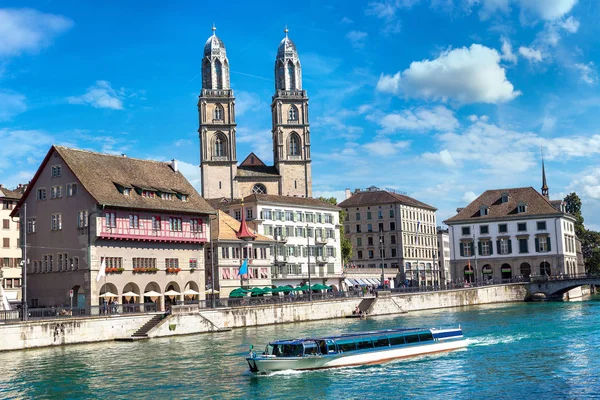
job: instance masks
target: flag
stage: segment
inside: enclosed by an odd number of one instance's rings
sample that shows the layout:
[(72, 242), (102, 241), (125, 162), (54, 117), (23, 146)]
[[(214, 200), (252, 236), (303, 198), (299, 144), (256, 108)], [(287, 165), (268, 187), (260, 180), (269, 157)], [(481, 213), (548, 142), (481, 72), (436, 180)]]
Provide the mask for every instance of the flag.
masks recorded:
[(98, 283), (106, 274), (106, 270), (105, 272), (106, 267), (104, 258), (103, 257), (100, 268), (97, 275), (96, 280)]
[(238, 275), (244, 275), (248, 274), (248, 259), (245, 259), (240, 267)]

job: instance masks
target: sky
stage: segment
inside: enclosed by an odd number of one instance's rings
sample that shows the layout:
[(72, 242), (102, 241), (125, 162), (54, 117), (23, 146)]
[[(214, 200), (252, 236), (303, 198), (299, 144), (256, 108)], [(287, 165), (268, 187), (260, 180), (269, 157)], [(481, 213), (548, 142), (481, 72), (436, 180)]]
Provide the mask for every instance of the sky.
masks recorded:
[(442, 0), (258, 2), (232, 1), (225, 3), (186, 1), (4, 1), (0, 5), (0, 182), (9, 187), (29, 181), (52, 144), (158, 160), (178, 159), (185, 176), (200, 189), (197, 99), (201, 88), (200, 68), (203, 48), (214, 23), (227, 51), (236, 101), (238, 162), (253, 151), (268, 164), (273, 163), (270, 104), (274, 91), (274, 60), (286, 25), (302, 62), (303, 86), (309, 96), (313, 195), (344, 198), (344, 189), (375, 187), (395, 189), (437, 208), (438, 225), (487, 189), (531, 186), (540, 191), (542, 150), (551, 199), (560, 199), (574, 190), (582, 199), (587, 228), (600, 229), (600, 106), (599, 80), (600, 50), (600, 2), (587, 0)]

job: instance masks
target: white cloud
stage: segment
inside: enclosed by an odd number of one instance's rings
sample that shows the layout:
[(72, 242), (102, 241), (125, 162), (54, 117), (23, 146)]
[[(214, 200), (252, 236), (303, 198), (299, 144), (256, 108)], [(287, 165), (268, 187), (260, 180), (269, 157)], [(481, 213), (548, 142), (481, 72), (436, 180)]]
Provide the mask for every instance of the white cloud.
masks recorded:
[(88, 88), (86, 93), (80, 96), (75, 96), (67, 97), (67, 102), (71, 104), (83, 104), (90, 105), (95, 108), (106, 108), (119, 110), (124, 108), (122, 100), (124, 96), (123, 90), (118, 91), (112, 88), (109, 82), (101, 80), (99, 80), (92, 86)]
[(550, 115), (545, 115), (542, 121), (541, 131), (544, 132), (552, 131), (556, 124), (557, 120), (557, 118)]
[(513, 85), (507, 80), (504, 68), (499, 65), (501, 59), (500, 55), (496, 50), (477, 44), (472, 44), (469, 49), (465, 47), (444, 51), (437, 59), (412, 62), (409, 68), (392, 76), (382, 74), (377, 84), (377, 90), (395, 94), (403, 93), (409, 97), (443, 101), (454, 100), (460, 103), (500, 103), (509, 101), (520, 95), (520, 91), (515, 91)]
[(9, 181), (1, 182), (9, 186), (14, 186), (19, 183), (24, 183), (13, 179), (23, 180), (22, 174), (17, 177), (17, 171), (27, 169), (37, 168), (38, 164), (42, 161), (38, 158), (43, 156), (53, 142), (53, 138), (45, 132), (37, 130), (15, 130), (3, 127), (0, 131), (0, 162), (0, 174), (6, 177)]
[(236, 116), (240, 117), (244, 115), (248, 111), (252, 112), (261, 110), (262, 103), (260, 97), (255, 93), (248, 92), (242, 91), (236, 91), (236, 102), (235, 106)]
[(381, 29), (381, 33), (385, 36), (394, 33), (399, 33), (401, 29), (401, 22), (397, 15), (397, 10), (402, 7), (405, 8), (409, 8), (420, 0), (407, 0), (401, 1), (399, 0), (395, 2), (384, 1), (386, 2), (370, 2), (365, 10), (365, 14), (368, 16), (373, 16), (382, 20)]
[(512, 46), (509, 40), (505, 38), (501, 38), (502, 43), (502, 47), (501, 48), (502, 52), (501, 59), (511, 63), (516, 64), (517, 62), (517, 56), (513, 53), (512, 48)]
[(444, 149), (438, 153), (433, 153), (427, 152), (423, 154), (423, 158), (427, 161), (438, 162), (442, 164), (447, 167), (452, 167), (456, 166), (456, 162), (452, 156), (452, 155), (448, 150)]
[(72, 27), (73, 22), (64, 16), (43, 13), (32, 9), (6, 9), (0, 9), (0, 57), (6, 57), (15, 56), (25, 52), (36, 53), (41, 49), (50, 45), (55, 37)]
[[(14, 116), (23, 112), (27, 111), (26, 97), (22, 94), (5, 91), (0, 91), (0, 121), (4, 121), (8, 120)], [(3, 147), (6, 144), (2, 143)]]
[(573, 66), (580, 74), (580, 79), (584, 82), (591, 85), (597, 83), (597, 74), (594, 68), (593, 62), (587, 63), (589, 64), (578, 63)]
[(351, 24), (355, 22), (351, 19), (345, 16), (341, 19), (340, 23), (345, 24)]
[(351, 31), (346, 34), (346, 38), (350, 41), (353, 47), (358, 48), (362, 48), (365, 46), (366, 40), (368, 36), (368, 33), (361, 31)]
[(426, 107), (425, 106), (412, 109), (408, 109), (398, 112), (385, 115), (373, 114), (366, 118), (377, 123), (383, 128), (383, 132), (388, 133), (400, 131), (428, 131), (435, 130), (440, 131), (453, 130), (459, 126), (459, 122), (455, 117), (453, 112), (444, 106)]
[(530, 47), (521, 46), (519, 49), (519, 54), (525, 58), (531, 63), (536, 62), (541, 62), (543, 58), (543, 56), (540, 50), (534, 49)]
[[(268, 130), (254, 130), (243, 127), (239, 127), (237, 130), (236, 137), (239, 150), (239, 144), (246, 144), (250, 145), (250, 151), (255, 153), (261, 160), (267, 164), (273, 160), (272, 133)], [(238, 154), (238, 160), (241, 162), (248, 154)]]
[(387, 2), (370, 2), (364, 13), (367, 15), (374, 16), (381, 19), (388, 19), (394, 17), (396, 13), (396, 8), (395, 4)]
[(367, 143), (363, 145), (368, 154), (373, 156), (388, 157), (397, 154), (399, 150), (405, 149), (410, 146), (410, 141), (396, 141), (394, 142), (386, 138), (383, 139), (375, 140)]
[(575, 18), (571, 16), (564, 21), (559, 22), (559, 25), (568, 32), (571, 33), (576, 33), (578, 30), (580, 25), (579, 21)]
[(461, 199), (463, 203), (468, 204), (474, 201), (478, 196), (472, 191), (469, 191), (464, 193)]
[(544, 1), (536, 0), (517, 0), (523, 10), (530, 12), (536, 16), (545, 20), (555, 20), (560, 18), (569, 13), (577, 2), (577, 0), (542, 0)]
[(201, 194), (201, 177), (199, 165), (192, 164), (179, 160), (178, 161), (178, 167), (180, 171), (184, 176), (192, 185)]

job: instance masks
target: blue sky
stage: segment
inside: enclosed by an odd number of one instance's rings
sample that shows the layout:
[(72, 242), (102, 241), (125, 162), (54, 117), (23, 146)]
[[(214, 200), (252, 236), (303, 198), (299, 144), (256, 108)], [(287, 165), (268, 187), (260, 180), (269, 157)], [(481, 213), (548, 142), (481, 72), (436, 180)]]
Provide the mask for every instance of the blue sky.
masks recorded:
[(276, 51), (286, 25), (298, 49), (303, 69), (303, 86), (310, 98), (313, 169), (313, 194), (343, 198), (344, 188), (390, 187), (437, 207), (439, 223), (487, 189), (528, 186), (541, 187), (541, 147), (544, 151), (551, 198), (560, 198), (574, 190), (581, 196), (587, 225), (600, 230), (600, 167), (596, 161), (600, 153), (598, 71), (600, 60), (600, 3), (590, 0), (409, 0), (384, 1), (229, 2), (220, 9), (218, 3), (184, 1), (105, 2), (49, 1), (3, 1), (0, 10), (0, 181), (9, 187), (29, 180), (52, 143), (137, 157), (167, 160), (177, 157), (189, 179), (199, 188), (199, 154), (197, 100), (201, 85), (199, 74), (202, 50), (215, 22), (218, 35), (225, 43), (231, 68), (231, 84), (237, 99), (238, 161), (254, 150), (267, 163), (272, 162), (270, 103), (274, 89), (273, 74)]

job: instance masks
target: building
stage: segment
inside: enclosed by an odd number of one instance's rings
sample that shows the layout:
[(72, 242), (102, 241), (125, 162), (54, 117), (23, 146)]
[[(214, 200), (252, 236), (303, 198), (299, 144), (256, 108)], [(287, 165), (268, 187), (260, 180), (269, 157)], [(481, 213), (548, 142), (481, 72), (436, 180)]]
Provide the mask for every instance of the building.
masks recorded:
[[(156, 302), (162, 310), (165, 303), (184, 300), (184, 295), (201, 300), (204, 296), (204, 248), (209, 239), (207, 232), (208, 217), (215, 212), (199, 195), (178, 169), (177, 162), (158, 162), (104, 154), (52, 145), (11, 216), (21, 216), (25, 222), (27, 239), (28, 277), (27, 284), (28, 306), (33, 307), (62, 305), (87, 306), (101, 304), (111, 292), (119, 303), (145, 303)], [(163, 294), (171, 290), (168, 298)]]
[[(271, 274), (273, 239), (257, 233), (255, 220), (246, 224), (245, 219), (238, 221), (222, 210), (218, 210), (216, 219), (211, 221), (211, 247), (207, 249), (205, 269), (206, 273), (206, 283), (207, 294), (211, 293), (213, 281), (221, 298), (227, 298), (232, 290), (241, 287), (250, 288), (272, 286)], [(248, 272), (246, 276), (240, 274), (240, 267), (244, 261), (248, 260)]]
[(312, 197), (311, 157), (310, 152), (310, 133), (308, 115), (308, 99), (306, 91), (302, 89), (302, 70), (297, 50), (293, 42), (286, 35), (279, 45), (275, 62), (275, 90), (271, 104), (274, 165), (269, 167), (252, 152), (238, 165), (236, 151), (235, 97), (230, 85), (230, 67), (223, 42), (216, 34), (213, 26), (213, 35), (206, 41), (202, 63), (202, 88), (198, 103), (200, 150), (202, 185), (201, 191), (204, 198), (241, 198), (254, 193), (261, 194)]
[[(286, 285), (297, 286), (308, 281), (310, 264), (311, 284), (320, 283), (334, 286), (339, 289), (343, 280), (339, 224), (339, 207), (317, 199), (298, 197), (258, 194), (252, 194), (241, 200), (216, 199), (211, 201), (213, 207), (225, 210), (237, 220), (241, 221), (242, 215), (256, 226), (258, 234), (274, 239), (273, 248), (273, 265), (271, 269), (272, 284), (279, 286)], [(310, 245), (310, 258), (307, 254)]]
[(26, 185), (20, 185), (14, 190), (7, 189), (0, 183), (0, 219), (2, 222), (0, 258), (0, 310), (11, 309), (10, 303), (19, 303), (21, 300), (21, 267), (22, 254), (20, 244), (20, 223), (18, 218), (11, 218), (10, 214), (26, 189)]
[(506, 281), (516, 278), (528, 279), (533, 276), (544, 276), (583, 273), (577, 261), (575, 232), (574, 228), (575, 218), (564, 211), (563, 201), (549, 201), (544, 178), (543, 195), (531, 187), (487, 190), (465, 208), (458, 209), (456, 215), (445, 221), (449, 228), (452, 276), (456, 282)]
[(448, 228), (439, 226), (437, 229), (438, 257), (438, 263), (441, 276), (440, 284), (444, 285), (448, 285), (452, 282), (452, 278), (450, 264), (451, 257), (450, 256), (451, 253), (450, 248), (450, 242)]
[(399, 284), (414, 286), (440, 286), (441, 276), (437, 261), (436, 208), (405, 195), (391, 190), (383, 190), (373, 186), (365, 190), (346, 191), (346, 199), (337, 205), (346, 211), (345, 231), (353, 244), (353, 252), (346, 275), (376, 280), (382, 276), (382, 265), (386, 281), (391, 277)]

